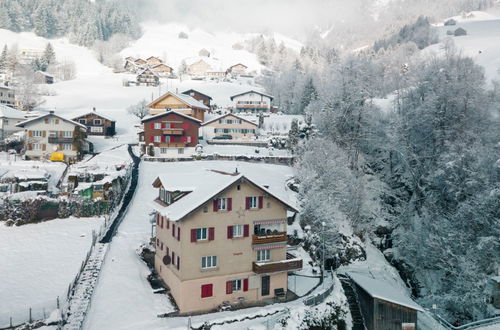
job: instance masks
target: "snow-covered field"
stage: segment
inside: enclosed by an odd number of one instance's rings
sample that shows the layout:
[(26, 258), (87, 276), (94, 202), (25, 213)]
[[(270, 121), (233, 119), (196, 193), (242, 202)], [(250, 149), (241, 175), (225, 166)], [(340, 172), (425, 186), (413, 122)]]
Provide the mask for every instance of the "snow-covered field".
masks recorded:
[(64, 303), (68, 286), (79, 270), (81, 263), (89, 250), (92, 238), (92, 230), (98, 230), (103, 220), (99, 218), (71, 218), (67, 219), (58, 219), (41, 223), (24, 225), (19, 227), (6, 227), (0, 222), (0, 327), (9, 325), (9, 317), (13, 317), (13, 323), (17, 324), (28, 320), (29, 307), (33, 308), (33, 319), (43, 318), (43, 312), (50, 313), (56, 306), (56, 299), (58, 295)]

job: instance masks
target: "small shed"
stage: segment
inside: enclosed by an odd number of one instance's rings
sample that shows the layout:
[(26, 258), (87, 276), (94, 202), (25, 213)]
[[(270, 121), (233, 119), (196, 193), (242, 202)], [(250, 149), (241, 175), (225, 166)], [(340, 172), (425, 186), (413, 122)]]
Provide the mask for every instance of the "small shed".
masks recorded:
[(423, 312), (423, 308), (416, 303), (399, 289), (391, 285), (386, 281), (357, 273), (349, 272), (348, 274), (354, 284), (367, 330), (417, 330), (417, 312)]

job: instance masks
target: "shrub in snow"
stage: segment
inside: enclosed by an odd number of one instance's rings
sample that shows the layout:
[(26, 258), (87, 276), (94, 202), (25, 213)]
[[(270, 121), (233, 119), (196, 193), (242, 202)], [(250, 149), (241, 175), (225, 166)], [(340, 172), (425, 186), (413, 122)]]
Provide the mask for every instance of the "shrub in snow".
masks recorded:
[(465, 29), (461, 28), (457, 28), (454, 32), (454, 36), (463, 36), (467, 35), (467, 33)]
[(453, 19), (450, 19), (444, 22), (445, 27), (446, 26), (452, 26), (457, 24), (457, 21)]
[(187, 39), (189, 38), (188, 34), (182, 31), (178, 34), (178, 38), (181, 39)]

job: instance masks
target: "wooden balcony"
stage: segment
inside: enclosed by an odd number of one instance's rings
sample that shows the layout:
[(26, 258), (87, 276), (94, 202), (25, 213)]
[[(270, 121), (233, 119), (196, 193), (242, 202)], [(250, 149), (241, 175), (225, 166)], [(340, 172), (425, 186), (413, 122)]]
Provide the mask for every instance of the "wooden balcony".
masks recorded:
[(183, 135), (184, 131), (182, 128), (172, 128), (168, 129), (163, 129), (163, 135), (174, 135), (176, 136)]
[(292, 256), (294, 258), (288, 259), (291, 255), (287, 253), (287, 259), (279, 261), (271, 262), (253, 262), (253, 266), (252, 268), (253, 272), (257, 274), (268, 273), (280, 272), (285, 271), (291, 271), (298, 270), (302, 269), (303, 263), (302, 259), (296, 258)]
[(252, 235), (252, 244), (263, 244), (287, 241), (287, 237), (286, 232), (277, 232), (279, 233), (272, 234), (256, 235)]
[(250, 109), (257, 108), (261, 108), (266, 109), (271, 107), (267, 104), (261, 104), (263, 103), (255, 104), (243, 104), (237, 103), (235, 107), (238, 108), (252, 108)]
[(187, 143), (181, 142), (176, 142), (174, 143), (161, 143), (160, 142), (159, 147), (168, 148), (182, 148), (186, 147)]
[(73, 138), (57, 137), (48, 137), (48, 142), (52, 144), (73, 144), (74, 140)]

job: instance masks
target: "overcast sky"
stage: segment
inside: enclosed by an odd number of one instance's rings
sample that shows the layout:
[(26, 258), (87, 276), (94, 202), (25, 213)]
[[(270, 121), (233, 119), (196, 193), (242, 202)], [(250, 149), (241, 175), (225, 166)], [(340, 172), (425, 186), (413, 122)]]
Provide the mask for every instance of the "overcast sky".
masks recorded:
[(244, 0), (141, 0), (149, 3), (149, 16), (155, 16), (164, 21), (176, 21), (185, 23), (192, 27), (205, 28), (211, 30), (233, 30), (241, 32), (256, 32), (275, 31), (296, 36), (303, 35), (318, 26), (325, 29), (335, 24), (350, 23), (357, 19), (361, 19), (366, 12), (366, 3), (371, 3), (375, 0)]

